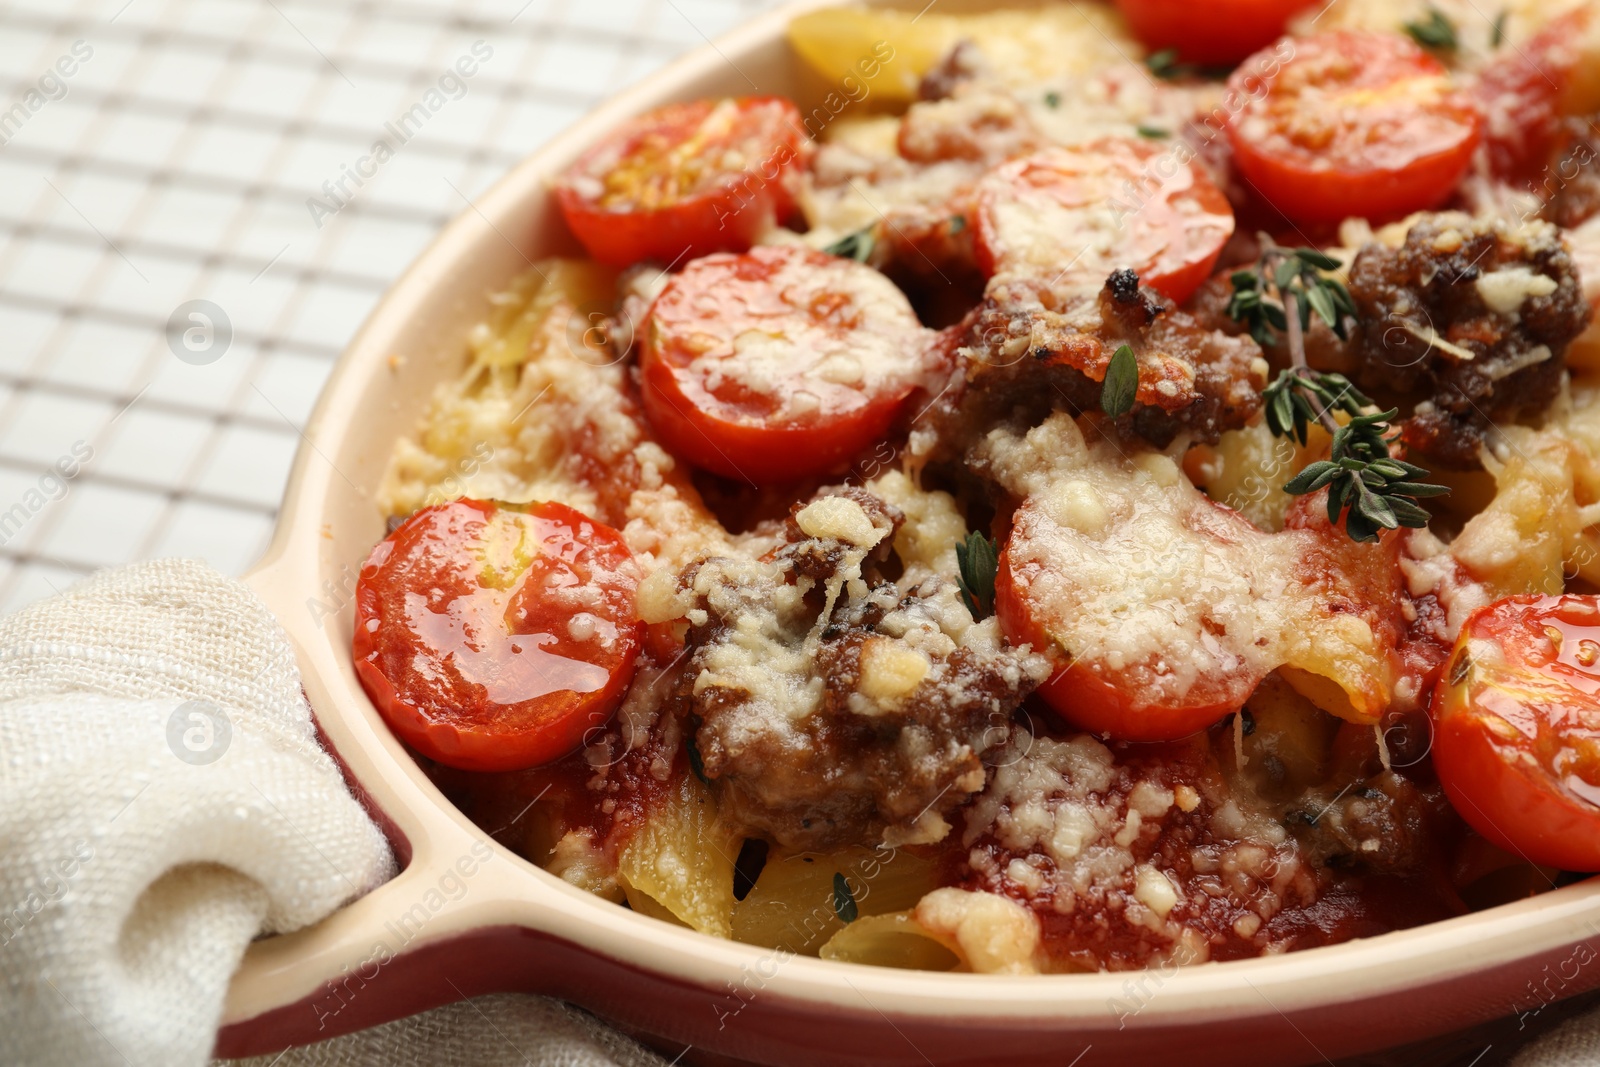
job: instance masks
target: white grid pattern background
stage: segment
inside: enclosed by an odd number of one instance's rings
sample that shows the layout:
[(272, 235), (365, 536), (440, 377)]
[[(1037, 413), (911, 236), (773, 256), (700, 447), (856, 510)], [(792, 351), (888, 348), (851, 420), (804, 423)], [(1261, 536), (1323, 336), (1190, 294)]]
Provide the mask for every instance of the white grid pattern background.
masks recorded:
[[(96, 569), (163, 555), (202, 558), (230, 574), (245, 571), (265, 547), (302, 426), (337, 355), (383, 291), (441, 227), (523, 156), (620, 89), (777, 0), (3, 0), (0, 20), (0, 615), (66, 588)], [(319, 226), (307, 204), (369, 148), (480, 40), (493, 54), (369, 180)], [(232, 322), (232, 343), (212, 363), (185, 363), (168, 346), (167, 321), (179, 305), (196, 298), (216, 303)], [(93, 452), (69, 480), (54, 473), (76, 448)]]
[[(774, 0), (6, 0), (0, 7), (0, 493), (0, 615), (67, 587), (95, 569), (163, 555), (202, 558), (230, 574), (243, 572), (265, 548), (301, 428), (338, 353), (386, 287), (443, 225), (522, 157), (598, 103), (684, 51), (746, 19)], [(232, 342), (204, 364), (179, 359), (168, 342), (168, 317), (189, 300), (210, 300), (231, 322)], [(336, 202), (325, 189), (386, 136), (396, 153)], [(424, 101), (440, 104), (403, 146), (384, 127)], [(340, 210), (317, 219), (306, 202), (311, 196)], [(452, 73), (463, 55), (473, 75)]]

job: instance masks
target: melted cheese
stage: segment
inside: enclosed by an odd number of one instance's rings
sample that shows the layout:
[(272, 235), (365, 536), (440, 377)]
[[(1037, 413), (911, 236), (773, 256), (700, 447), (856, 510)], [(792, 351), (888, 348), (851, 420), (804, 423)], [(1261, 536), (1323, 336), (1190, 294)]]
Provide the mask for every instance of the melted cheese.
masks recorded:
[(1526, 299), (1547, 296), (1557, 291), (1558, 283), (1554, 278), (1534, 272), (1530, 267), (1520, 264), (1481, 274), (1474, 283), (1478, 293), (1487, 307), (1493, 312), (1510, 315), (1518, 313)]
[(967, 964), (974, 972), (992, 974), (1038, 974), (1041, 933), (1039, 921), (1033, 913), (1013, 901), (995, 894), (943, 887), (928, 894), (918, 904), (914, 914), (917, 922), (935, 935), (953, 939)]
[(818, 499), (798, 512), (795, 517), (798, 526), (809, 537), (839, 540), (864, 549), (874, 548), (889, 531), (875, 526), (859, 503), (845, 496), (829, 496)]
[(1459, 47), (1440, 55), (1447, 63), (1470, 69), (1478, 69), (1495, 50), (1492, 42), (1496, 17), (1502, 17), (1503, 47), (1517, 47), (1556, 18), (1586, 4), (1587, 0), (1497, 0), (1491, 7), (1476, 0), (1340, 0), (1336, 3), (1313, 5), (1290, 23), (1290, 31), (1300, 35), (1344, 29), (1360, 29), (1386, 33), (1402, 33), (1406, 23), (1427, 21), (1435, 9), (1455, 27)]
[(788, 733), (791, 725), (814, 714), (821, 706), (825, 681), (814, 669), (814, 643), (797, 637), (814, 631), (815, 613), (805, 603), (806, 588), (785, 582), (785, 571), (772, 563), (716, 558), (698, 568), (690, 591), (731, 624), (725, 638), (706, 649), (692, 688), (696, 696), (713, 687), (747, 694), (749, 711), (742, 719), (752, 736), (771, 730)]
[[(918, 224), (970, 212), (971, 189), (995, 164), (1052, 145), (1072, 147), (1111, 137), (1138, 138), (1142, 127), (1174, 132), (1202, 114), (1216, 137), (1227, 113), (1220, 107), (1225, 89), (1221, 83), (1178, 86), (1149, 79), (1142, 70), (1120, 62), (1077, 74), (1058, 64), (1047, 80), (1012, 85), (1000, 71), (988, 69), (949, 98), (917, 102), (903, 118), (845, 118), (828, 129), (802, 192), (801, 202), (811, 228), (805, 240), (814, 247), (824, 247), (847, 234), (887, 219), (899, 230), (902, 217)], [(1110, 254), (1116, 233), (1153, 192), (1120, 178), (1072, 228), (1096, 242), (1098, 259)], [(1070, 249), (1054, 263), (1053, 275), (1085, 242), (1057, 224), (1051, 246)], [(1147, 181), (1163, 180), (1168, 157), (1181, 165), (1193, 151), (1176, 147), (1148, 168)], [(1010, 228), (1023, 236), (1033, 231), (1030, 224)]]
[[(1109, 440), (1090, 445), (1070, 417), (1058, 413), (1020, 439), (1009, 430), (992, 431), (982, 451), (999, 483), (1026, 500), (1016, 514), (1007, 550), (1015, 583), (1030, 605), (1036, 622), (1076, 661), (1151, 704), (1182, 707), (1196, 690), (1208, 694), (1203, 703), (1243, 702), (1262, 676), (1287, 665), (1335, 681), (1350, 703), (1326, 709), (1369, 722), (1389, 704), (1396, 669), (1393, 654), (1360, 611), (1349, 611), (1350, 598), (1304, 575), (1317, 550), (1317, 535), (1305, 529), (1266, 534), (1208, 501), (1164, 454), (1122, 450)], [(1332, 703), (1319, 692), (1306, 693), (1325, 705)]]
[[(608, 346), (595, 344), (591, 318), (578, 309), (611, 303), (612, 273), (594, 264), (552, 260), (514, 280), (509, 290), (491, 297), (491, 317), (471, 331), (469, 363), (459, 378), (439, 385), (415, 433), (397, 441), (376, 499), (385, 515), (406, 515), (423, 507), (463, 497), (519, 502), (556, 500), (592, 516), (602, 515), (602, 496), (614, 495), (619, 485), (601, 486), (592, 479), (596, 462), (625, 489), (621, 533), (645, 569), (682, 567), (701, 555), (732, 551), (730, 538), (705, 508), (676, 460), (652, 440), (627, 391), (626, 366)], [(651, 279), (639, 274), (634, 282), (647, 286)]]
[(966, 539), (969, 529), (954, 497), (943, 491), (921, 489), (911, 477), (900, 471), (890, 471), (867, 483), (866, 490), (905, 513), (906, 521), (896, 533), (895, 552), (906, 567), (918, 569), (918, 578), (937, 575), (954, 580), (958, 572), (955, 546)]

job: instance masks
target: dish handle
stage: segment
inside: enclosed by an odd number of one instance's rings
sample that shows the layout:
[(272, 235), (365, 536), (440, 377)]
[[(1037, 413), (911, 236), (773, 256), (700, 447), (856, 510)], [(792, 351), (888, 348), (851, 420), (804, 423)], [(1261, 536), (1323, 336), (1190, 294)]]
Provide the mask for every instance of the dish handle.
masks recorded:
[[(345, 782), (391, 844), (401, 869), (396, 876), (305, 929), (252, 942), (230, 984), (217, 1045), (219, 1057), (267, 1054), (376, 1025), (459, 998), (463, 994), (422, 963), (470, 933), (505, 919), (508, 899), (517, 896), (510, 884), (512, 857), (483, 831), (451, 818), (440, 808), (405, 803), (381, 765), (382, 749), (359, 714), (342, 715), (322, 677), (315, 655), (285, 617), (295, 609), (292, 592), (315, 587), (297, 572), (307, 564), (301, 559), (271, 549), (243, 578), (291, 634), (319, 742), (339, 766)], [(528, 920), (525, 904), (516, 914)]]
[(216, 1054), (231, 1057), (269, 1053), (370, 1027), (471, 994), (439, 980), (438, 974), (419, 974), (418, 961), (434, 957), (440, 947), (478, 930), (503, 910), (494, 903), (505, 857), (485, 839), (470, 841), (458, 857), (418, 855), (395, 877), (306, 929), (257, 941), (250, 946), (230, 984)]

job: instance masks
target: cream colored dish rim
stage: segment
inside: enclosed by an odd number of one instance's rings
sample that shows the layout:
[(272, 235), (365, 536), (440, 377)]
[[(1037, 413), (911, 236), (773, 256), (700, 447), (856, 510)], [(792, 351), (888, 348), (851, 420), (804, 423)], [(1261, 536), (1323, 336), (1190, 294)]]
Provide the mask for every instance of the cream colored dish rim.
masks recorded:
[[(756, 18), (611, 100), (526, 159), (477, 202), (466, 206), (385, 296), (340, 358), (304, 433), (273, 542), (248, 579), (291, 634), (320, 725), (351, 773), (412, 847), (411, 864), (395, 880), (308, 930), (255, 943), (232, 985), (223, 1023), (242, 1021), (315, 994), (329, 981), (365, 965), (380, 942), (395, 947), (388, 925), (426, 898), (445, 870), (488, 838), (445, 800), (391, 735), (361, 690), (349, 661), (349, 583), (366, 550), (383, 532), (370, 496), (395, 438), (413, 425), (429, 387), (458, 368), (463, 325), (481, 308), (484, 294), (520, 267), (521, 258), (572, 250), (548, 204), (547, 181), (620, 119), (664, 102), (720, 93), (802, 93), (801, 78), (783, 40), (787, 21), (827, 0), (800, 0)], [(1138, 1015), (1140, 1027), (1263, 1014), (1260, 990), (1270, 990), (1272, 1010), (1282, 1012), (1407, 991), (1554, 951), (1600, 928), (1600, 882), (1575, 885), (1484, 912), (1347, 944), (1261, 959), (1194, 966), (1164, 975), (1161, 990)], [(546, 932), (642, 969), (721, 991), (752, 968), (771, 969), (772, 950), (706, 937), (593, 898), (489, 841), (494, 857), (473, 872), (463, 896), (431, 911), (416, 945), (491, 926), (510, 925)], [(899, 1017), (1041, 1020), (1103, 1028), (1128, 979), (1124, 973), (1015, 977), (910, 972), (793, 957), (763, 987), (763, 994), (833, 1006), (850, 987), (874, 1009)], [(394, 380), (408, 377), (415, 399), (390, 400), (386, 418), (374, 415)]]

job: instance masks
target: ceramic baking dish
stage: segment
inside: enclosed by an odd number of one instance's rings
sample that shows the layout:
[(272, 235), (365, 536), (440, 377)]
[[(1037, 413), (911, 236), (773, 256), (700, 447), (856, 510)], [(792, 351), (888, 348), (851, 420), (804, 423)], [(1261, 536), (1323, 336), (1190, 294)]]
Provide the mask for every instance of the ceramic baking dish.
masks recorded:
[(784, 40), (787, 20), (821, 0), (772, 11), (619, 96), (534, 154), (452, 222), (382, 301), (343, 355), (305, 431), (272, 547), (248, 579), (290, 633), (322, 733), (389, 832), (404, 865), (399, 877), (308, 930), (254, 943), (231, 987), (217, 1052), (231, 1056), (270, 1052), (380, 1023), (462, 997), (509, 989), (552, 994), (582, 1005), (670, 1051), (693, 1045), (686, 1062), (727, 1057), (767, 1064), (1139, 1064), (1180, 1059), (1186, 1066), (1317, 1062), (1439, 1034), (1600, 985), (1600, 966), (1583, 942), (1600, 932), (1600, 880), (1414, 930), (1271, 958), (1137, 973), (1011, 977), (910, 972), (780, 956), (772, 950), (712, 939), (588, 896), (497, 845), (446, 801), (385, 727), (359, 685), (350, 663), (350, 593), (359, 564), (385, 528), (372, 496), (396, 436), (415, 424), (434, 385), (459, 373), (467, 330), (484, 312), (487, 294), (543, 254), (575, 252), (548, 195), (548, 180), (623, 118), (664, 102), (754, 92), (793, 95), (807, 111), (828, 89), (803, 73)]

